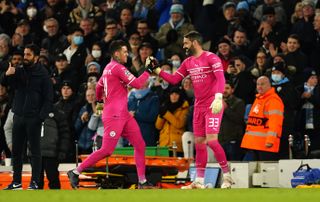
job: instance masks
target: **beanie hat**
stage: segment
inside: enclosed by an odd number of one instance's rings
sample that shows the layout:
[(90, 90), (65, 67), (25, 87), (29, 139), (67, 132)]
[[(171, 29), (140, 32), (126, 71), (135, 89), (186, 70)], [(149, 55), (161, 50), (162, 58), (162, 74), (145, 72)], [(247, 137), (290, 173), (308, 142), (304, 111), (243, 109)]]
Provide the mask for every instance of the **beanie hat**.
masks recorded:
[(73, 84), (72, 81), (68, 80), (64, 80), (61, 85), (61, 89), (65, 86), (69, 87), (72, 89), (73, 93), (75, 89)]
[(315, 70), (311, 69), (310, 69), (304, 73), (305, 75), (305, 81), (306, 81), (312, 76), (317, 76), (317, 74)]
[(249, 5), (246, 1), (242, 1), (238, 3), (236, 9), (238, 11), (242, 9), (248, 11), (249, 11)]
[(183, 15), (184, 13), (183, 5), (181, 4), (173, 4), (170, 9), (170, 14), (175, 13), (179, 13)]
[(229, 2), (231, 1), (224, 3), (222, 7), (223, 12), (224, 11), (229, 8), (234, 7), (232, 8), (236, 8), (236, 4), (233, 2)]
[(281, 72), (285, 75), (286, 75), (287, 71), (286, 67), (284, 62), (278, 62), (274, 64), (272, 68), (272, 72), (273, 71), (277, 70)]
[(100, 67), (100, 63), (99, 65), (98, 63), (93, 61), (93, 62), (88, 63), (87, 68), (87, 73), (88, 71), (90, 66), (92, 65), (96, 66), (97, 69), (100, 74), (101, 65)]

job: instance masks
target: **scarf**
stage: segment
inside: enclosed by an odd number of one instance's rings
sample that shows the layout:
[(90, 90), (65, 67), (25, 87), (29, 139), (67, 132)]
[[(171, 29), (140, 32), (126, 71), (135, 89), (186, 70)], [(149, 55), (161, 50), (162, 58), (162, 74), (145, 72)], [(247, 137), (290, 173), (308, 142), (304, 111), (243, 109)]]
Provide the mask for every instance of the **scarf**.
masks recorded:
[[(313, 112), (314, 106), (311, 102), (307, 101), (303, 104), (302, 109), (306, 110), (305, 111), (305, 128), (308, 129), (314, 129), (313, 118)], [(314, 86), (308, 86), (306, 82), (304, 85), (304, 92), (308, 92), (312, 94), (313, 94)]]
[(170, 24), (172, 28), (176, 30), (183, 25), (184, 21), (185, 21), (183, 17), (179, 22), (173, 23), (171, 18), (170, 17), (169, 24)]

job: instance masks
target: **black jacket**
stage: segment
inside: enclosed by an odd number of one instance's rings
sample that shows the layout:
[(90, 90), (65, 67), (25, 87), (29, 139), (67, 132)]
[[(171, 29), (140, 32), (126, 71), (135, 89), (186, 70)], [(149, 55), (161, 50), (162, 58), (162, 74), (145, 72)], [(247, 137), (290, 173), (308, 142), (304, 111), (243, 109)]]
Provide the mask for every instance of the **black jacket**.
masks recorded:
[(221, 126), (219, 136), (219, 140), (222, 144), (227, 143), (231, 141), (236, 141), (241, 142), (244, 133), (245, 125), (244, 118), (245, 108), (245, 104), (243, 100), (238, 98), (233, 95), (232, 95), (224, 101), (227, 103), (227, 108), (225, 108), (223, 116), (221, 123)]
[(300, 98), (297, 91), (294, 87), (290, 81), (280, 84), (274, 84), (274, 83), (271, 85), (275, 88), (276, 92), (283, 102), (284, 106), (284, 117), (283, 124), (282, 137), (287, 137), (288, 135), (293, 133), (294, 125), (294, 121), (296, 114), (297, 109), (300, 101)]
[(66, 157), (69, 150), (69, 149), (71, 138), (70, 130), (68, 124), (66, 117), (63, 111), (55, 109), (54, 110), (51, 114), (50, 112), (48, 118), (46, 118), (43, 124), (43, 132), (41, 135), (41, 153), (42, 157), (57, 157), (61, 159), (67, 158)]
[(5, 85), (9, 85), (14, 91), (14, 98), (13, 103), (12, 110), (15, 115), (29, 117), (38, 117), (42, 120), (44, 120), (52, 109), (53, 103), (53, 90), (52, 83), (50, 79), (47, 71), (40, 63), (36, 63), (30, 67), (17, 67), (14, 75), (6, 76), (4, 71), (1, 77), (1, 83)]

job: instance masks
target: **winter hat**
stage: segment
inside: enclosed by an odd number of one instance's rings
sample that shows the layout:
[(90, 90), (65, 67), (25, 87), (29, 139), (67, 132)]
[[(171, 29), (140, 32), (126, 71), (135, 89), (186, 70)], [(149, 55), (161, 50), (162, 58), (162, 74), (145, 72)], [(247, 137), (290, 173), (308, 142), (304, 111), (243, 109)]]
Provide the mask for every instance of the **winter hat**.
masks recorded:
[(311, 6), (309, 7), (315, 8), (315, 4), (313, 0), (303, 0), (302, 3), (302, 7), (307, 6)]
[(249, 11), (249, 5), (246, 1), (242, 1), (238, 3), (236, 9), (238, 11), (242, 9), (248, 11)]
[(100, 74), (101, 65), (100, 67), (100, 63), (99, 65), (98, 63), (93, 61), (93, 62), (88, 63), (87, 68), (87, 73), (88, 71), (90, 66), (92, 65), (96, 66), (97, 69)]
[(304, 72), (305, 76), (305, 81), (306, 81), (312, 76), (317, 76), (317, 74), (315, 70), (311, 69), (307, 70), (309, 71)]
[(65, 55), (66, 54), (60, 53), (56, 56), (55, 61), (58, 61), (62, 60), (67, 61), (67, 59)]
[(183, 15), (184, 15), (184, 11), (183, 6), (182, 4), (173, 4), (170, 9), (170, 14), (175, 13), (179, 13)]
[(232, 7), (235, 8), (236, 8), (236, 4), (233, 2), (229, 2), (231, 1), (224, 3), (222, 7), (223, 12), (227, 9)]
[(284, 62), (278, 62), (274, 64), (272, 68), (272, 72), (273, 71), (277, 70), (281, 72), (285, 75), (286, 75), (287, 71), (286, 67)]
[(70, 87), (74, 93), (74, 89), (75, 89), (73, 84), (72, 81), (68, 80), (64, 80), (61, 85), (61, 89), (65, 86)]
[(180, 94), (180, 96), (182, 91), (181, 88), (178, 86), (173, 86), (170, 90), (170, 94), (175, 93)]

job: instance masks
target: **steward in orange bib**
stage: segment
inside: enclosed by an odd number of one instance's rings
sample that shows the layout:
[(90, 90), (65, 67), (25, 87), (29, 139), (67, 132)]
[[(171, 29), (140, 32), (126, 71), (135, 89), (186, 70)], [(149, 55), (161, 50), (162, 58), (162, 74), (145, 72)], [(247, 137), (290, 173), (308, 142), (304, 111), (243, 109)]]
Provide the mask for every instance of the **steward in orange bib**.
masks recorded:
[(241, 147), (249, 149), (254, 150), (277, 153), (279, 150), (280, 140), (282, 128), (284, 107), (283, 103), (280, 97), (276, 94), (275, 90), (271, 86), (270, 80), (266, 76), (261, 76), (257, 81), (257, 89), (258, 93), (249, 113), (249, 115), (246, 130), (242, 140)]

